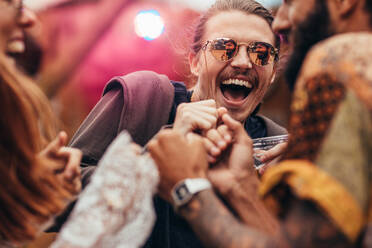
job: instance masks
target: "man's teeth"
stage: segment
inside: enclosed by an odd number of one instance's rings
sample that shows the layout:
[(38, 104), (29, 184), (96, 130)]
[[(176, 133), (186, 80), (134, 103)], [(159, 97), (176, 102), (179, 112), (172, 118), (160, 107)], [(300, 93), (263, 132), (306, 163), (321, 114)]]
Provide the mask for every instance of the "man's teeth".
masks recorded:
[(229, 79), (222, 82), (223, 85), (235, 85), (244, 86), (248, 88), (252, 88), (252, 84), (247, 81), (236, 79)]

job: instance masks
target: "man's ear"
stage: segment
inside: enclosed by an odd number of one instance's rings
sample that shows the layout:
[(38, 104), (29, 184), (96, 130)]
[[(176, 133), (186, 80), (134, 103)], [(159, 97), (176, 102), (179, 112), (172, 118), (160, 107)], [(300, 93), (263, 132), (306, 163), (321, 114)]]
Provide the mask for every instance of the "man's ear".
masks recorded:
[(188, 57), (190, 68), (191, 73), (195, 76), (198, 77), (199, 75), (199, 56), (197, 54), (190, 52)]
[(343, 17), (344, 17), (350, 14), (350, 12), (352, 12), (360, 1), (361, 0), (335, 0), (333, 1), (335, 5), (335, 6), (338, 11), (340, 16)]

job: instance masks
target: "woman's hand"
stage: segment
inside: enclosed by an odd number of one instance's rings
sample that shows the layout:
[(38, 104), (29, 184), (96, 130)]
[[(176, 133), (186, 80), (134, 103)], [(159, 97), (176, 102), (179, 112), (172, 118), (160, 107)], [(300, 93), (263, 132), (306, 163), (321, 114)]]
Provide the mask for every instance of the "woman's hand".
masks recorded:
[(80, 163), (82, 156), (81, 151), (75, 148), (68, 147), (64, 146), (67, 144), (67, 134), (64, 132), (60, 132), (55, 139), (48, 144), (38, 155), (40, 159), (45, 159), (50, 161), (50, 167), (54, 172), (66, 189), (68, 191), (72, 194), (76, 194), (80, 192), (81, 188), (80, 173)]

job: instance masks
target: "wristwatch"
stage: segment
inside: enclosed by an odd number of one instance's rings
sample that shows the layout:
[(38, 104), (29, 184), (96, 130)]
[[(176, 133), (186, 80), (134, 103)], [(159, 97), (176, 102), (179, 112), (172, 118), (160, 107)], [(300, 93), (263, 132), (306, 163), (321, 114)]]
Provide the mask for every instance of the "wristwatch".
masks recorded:
[(171, 195), (173, 199), (175, 209), (178, 210), (178, 208), (184, 205), (190, 201), (194, 195), (201, 191), (208, 189), (211, 189), (212, 187), (211, 183), (205, 178), (188, 178), (177, 183), (173, 188), (171, 192)]

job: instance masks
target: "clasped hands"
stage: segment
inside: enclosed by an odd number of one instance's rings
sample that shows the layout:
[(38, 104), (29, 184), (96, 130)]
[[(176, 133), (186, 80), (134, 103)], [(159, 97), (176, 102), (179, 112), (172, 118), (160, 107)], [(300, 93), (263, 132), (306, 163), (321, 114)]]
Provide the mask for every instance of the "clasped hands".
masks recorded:
[(173, 128), (160, 131), (155, 139), (151, 140), (148, 145), (148, 150), (155, 161), (159, 169), (161, 181), (159, 187), (159, 195), (171, 202), (170, 193), (174, 185), (180, 181), (187, 178), (208, 178), (219, 193), (226, 196), (231, 190), (245, 180), (249, 180), (253, 177), (257, 178), (257, 174), (253, 164), (253, 147), (252, 140), (247, 134), (242, 124), (229, 116), (225, 108), (217, 108), (214, 100), (199, 101), (201, 102), (185, 103), (180, 105), (177, 110), (176, 119)]
[(39, 159), (48, 161), (49, 168), (55, 175), (57, 180), (59, 180), (64, 189), (72, 195), (75, 195), (79, 193), (81, 189), (80, 170), (80, 163), (82, 156), (82, 152), (76, 148), (66, 147), (67, 141), (67, 134), (64, 132), (60, 132), (55, 139), (48, 144), (37, 156)]

